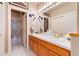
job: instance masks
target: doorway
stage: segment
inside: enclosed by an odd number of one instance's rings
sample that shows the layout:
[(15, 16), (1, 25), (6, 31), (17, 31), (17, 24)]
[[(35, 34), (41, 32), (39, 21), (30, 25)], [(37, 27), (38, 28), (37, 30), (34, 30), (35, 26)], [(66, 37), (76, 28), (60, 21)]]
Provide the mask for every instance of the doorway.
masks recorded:
[(49, 19), (45, 17), (44, 18), (44, 32), (48, 32), (47, 31), (49, 27)]
[(12, 50), (17, 46), (21, 46), (19, 45), (24, 46), (24, 35), (23, 37), (24, 33), (24, 15), (25, 13), (19, 11), (13, 10), (11, 10), (11, 46)]

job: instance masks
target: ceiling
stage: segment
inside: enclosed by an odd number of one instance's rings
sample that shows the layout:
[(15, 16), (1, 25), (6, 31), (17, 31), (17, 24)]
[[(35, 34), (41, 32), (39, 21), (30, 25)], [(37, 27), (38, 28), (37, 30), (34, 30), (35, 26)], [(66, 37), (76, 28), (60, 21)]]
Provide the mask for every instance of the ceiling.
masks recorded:
[(28, 2), (34, 5), (39, 5), (44, 3), (46, 2)]

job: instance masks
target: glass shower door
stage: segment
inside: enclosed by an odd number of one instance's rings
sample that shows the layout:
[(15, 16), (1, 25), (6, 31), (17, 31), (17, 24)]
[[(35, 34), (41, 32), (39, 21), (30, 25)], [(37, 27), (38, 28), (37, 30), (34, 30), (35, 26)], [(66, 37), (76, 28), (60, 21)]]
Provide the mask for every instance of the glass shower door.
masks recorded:
[(21, 44), (21, 37), (19, 33), (20, 31), (20, 22), (18, 20), (20, 19), (15, 18), (13, 20), (12, 18), (11, 29), (12, 35), (11, 33), (12, 39), (12, 45), (16, 45)]

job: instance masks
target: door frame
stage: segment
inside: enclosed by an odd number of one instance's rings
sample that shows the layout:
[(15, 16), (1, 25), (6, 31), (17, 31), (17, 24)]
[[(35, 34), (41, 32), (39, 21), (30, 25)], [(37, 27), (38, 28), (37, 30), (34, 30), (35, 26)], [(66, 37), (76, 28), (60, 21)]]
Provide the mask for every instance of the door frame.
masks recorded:
[[(7, 48), (6, 52), (7, 50), (7, 55), (10, 55), (11, 53), (11, 10), (14, 10), (22, 12), (27, 13), (27, 10), (16, 6), (12, 5), (8, 3), (7, 2), (8, 7), (7, 10), (8, 14), (7, 12), (8, 17), (7, 22), (8, 22), (7, 25), (8, 23), (7, 28), (7, 36), (8, 34), (7, 39), (7, 47), (6, 50)], [(27, 29), (27, 28), (26, 27), (26, 29)]]
[[(43, 21), (44, 19), (44, 18), (48, 18), (48, 30), (52, 29), (51, 28), (50, 24), (51, 20), (50, 17), (46, 16), (43, 15)], [(44, 28), (43, 31), (44, 33)], [(43, 27), (44, 27), (44, 26), (43, 25)]]
[[(5, 55), (5, 30), (6, 28), (5, 28), (5, 22), (7, 22), (5, 21), (6, 18), (5, 18), (5, 3), (4, 2), (0, 3), (1, 9), (2, 11), (1, 12), (3, 13), (1, 14), (2, 23), (1, 24), (2, 24), (2, 29), (1, 30), (2, 30), (0, 34), (0, 36), (1, 38), (0, 38), (0, 41), (1, 41), (1, 47), (0, 48), (2, 49), (0, 51), (1, 53), (0, 54), (1, 56)], [(3, 30), (2, 30), (3, 29)]]

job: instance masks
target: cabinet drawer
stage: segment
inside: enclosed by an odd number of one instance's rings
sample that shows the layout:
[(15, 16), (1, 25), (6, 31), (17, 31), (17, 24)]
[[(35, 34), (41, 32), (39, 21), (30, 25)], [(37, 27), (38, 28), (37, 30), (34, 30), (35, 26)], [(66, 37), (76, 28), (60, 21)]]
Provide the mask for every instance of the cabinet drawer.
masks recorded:
[(48, 56), (59, 56), (59, 55), (49, 50), (48, 52)]
[(70, 55), (70, 51), (60, 47), (53, 44), (48, 43), (48, 45), (47, 45), (50, 50), (53, 51), (58, 54), (62, 56), (69, 56)]
[(33, 37), (34, 36), (29, 36), (29, 39), (33, 39), (32, 40), (37, 42), (37, 38)]
[(48, 44), (46, 44), (48, 43), (40, 39), (38, 39), (38, 43), (46, 47), (47, 47)]

